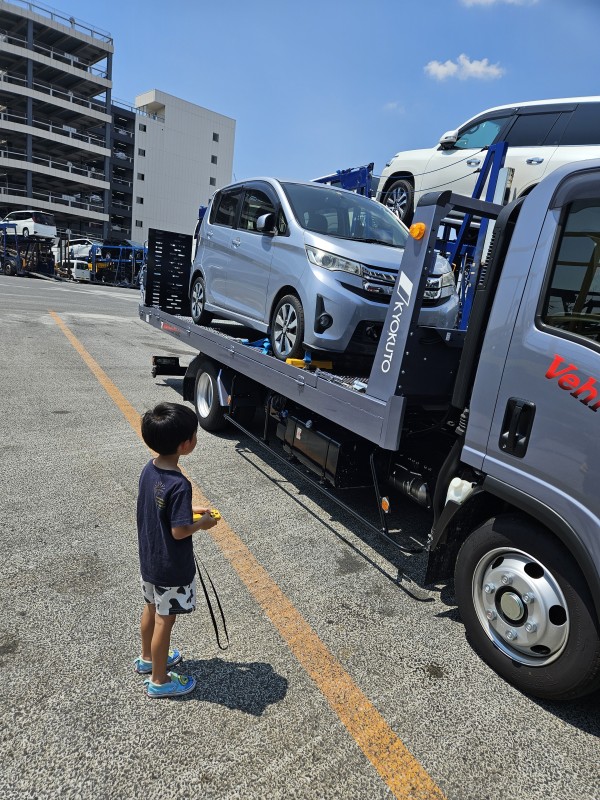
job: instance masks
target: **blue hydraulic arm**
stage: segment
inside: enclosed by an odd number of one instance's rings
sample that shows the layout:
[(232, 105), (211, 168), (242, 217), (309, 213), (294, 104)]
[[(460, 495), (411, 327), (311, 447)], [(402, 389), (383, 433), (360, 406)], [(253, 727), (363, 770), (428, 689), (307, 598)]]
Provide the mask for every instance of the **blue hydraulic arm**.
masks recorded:
[(367, 197), (372, 197), (372, 178), (374, 163), (354, 168), (339, 170), (335, 173), (312, 180), (315, 182), (327, 184), (351, 191)]

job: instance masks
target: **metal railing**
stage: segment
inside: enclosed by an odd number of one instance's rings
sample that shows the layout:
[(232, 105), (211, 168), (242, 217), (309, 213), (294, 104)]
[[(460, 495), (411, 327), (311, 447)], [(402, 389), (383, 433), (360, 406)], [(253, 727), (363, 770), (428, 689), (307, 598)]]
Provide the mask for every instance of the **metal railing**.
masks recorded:
[(72, 16), (67, 16), (63, 13), (41, 3), (28, 2), (28, 0), (11, 0), (7, 3), (6, 0), (0, 3), (0, 5), (14, 5), (36, 14), (40, 15), (85, 34), (86, 35), (112, 45), (113, 41), (112, 36), (106, 31), (93, 27), (88, 23), (76, 19)]
[(129, 102), (113, 98), (112, 105), (132, 111), (137, 115), (143, 116), (152, 119), (162, 122), (165, 122), (165, 117), (154, 113), (149, 112), (135, 106)]
[[(59, 170), (80, 176), (91, 178), (97, 180), (106, 181), (105, 173), (95, 169), (84, 166), (80, 166), (68, 161), (62, 161), (37, 155), (33, 155), (30, 162), (53, 169)], [(0, 158), (10, 158), (16, 160), (27, 161), (27, 153), (25, 149), (13, 149), (9, 150), (0, 148)]]
[(108, 72), (106, 68), (101, 68), (97, 67), (92, 63), (78, 57), (70, 53), (50, 47), (34, 42), (31, 48), (29, 46), (27, 39), (23, 37), (17, 36), (10, 32), (5, 30), (0, 30), (0, 42), (5, 42), (25, 49), (31, 49), (35, 52), (39, 54), (93, 75), (97, 77), (108, 78)]
[(0, 81), (5, 83), (17, 85), (32, 89), (62, 100), (106, 114), (108, 113), (106, 100), (102, 101), (86, 98), (71, 91), (48, 84), (44, 82), (34, 81), (31, 87), (28, 87), (27, 79), (21, 76), (10, 73), (4, 70), (0, 70)]

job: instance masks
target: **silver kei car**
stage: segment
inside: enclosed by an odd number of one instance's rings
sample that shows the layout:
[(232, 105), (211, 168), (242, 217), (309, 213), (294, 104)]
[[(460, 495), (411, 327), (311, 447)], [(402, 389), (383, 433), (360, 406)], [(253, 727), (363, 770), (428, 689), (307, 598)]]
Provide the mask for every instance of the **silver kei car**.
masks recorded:
[[(193, 322), (206, 325), (215, 317), (235, 320), (269, 336), (274, 355), (280, 359), (303, 357), (305, 350), (365, 354), (375, 351), (409, 232), (405, 225), (378, 201), (324, 184), (291, 182), (265, 178), (230, 185), (215, 194), (201, 224), (198, 245), (190, 277), (190, 297)], [(459, 303), (452, 269), (446, 260), (438, 256), (429, 279), (419, 320), (422, 325), (450, 329), (455, 323)]]

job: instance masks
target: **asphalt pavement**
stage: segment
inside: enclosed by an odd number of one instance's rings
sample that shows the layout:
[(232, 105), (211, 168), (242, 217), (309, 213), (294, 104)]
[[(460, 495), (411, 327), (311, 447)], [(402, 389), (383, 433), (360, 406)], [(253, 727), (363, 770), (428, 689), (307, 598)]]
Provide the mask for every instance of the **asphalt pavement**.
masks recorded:
[[(197, 449), (181, 463), (198, 490), (223, 516), (223, 527), (195, 537), (195, 547), (217, 587), (227, 618), (231, 647), (219, 650), (204, 606), (176, 623), (173, 640), (186, 656), (181, 670), (197, 677), (198, 689), (181, 700), (149, 700), (131, 664), (139, 651), (138, 630), (142, 600), (139, 588), (135, 520), (137, 480), (149, 454), (134, 427), (138, 415), (161, 400), (181, 401), (182, 379), (150, 375), (151, 354), (178, 355), (185, 364), (195, 355), (187, 346), (138, 319), (138, 293), (127, 289), (0, 276), (1, 492), (0, 643), (0, 796), (3, 800), (64, 799), (224, 800), (446, 798), (450, 800), (599, 800), (600, 696), (566, 704), (541, 703), (523, 695), (492, 672), (469, 647), (454, 604), (451, 586), (420, 588), (424, 556), (400, 554), (233, 428), (217, 435), (199, 432)], [(406, 534), (427, 535), (426, 520), (409, 504), (405, 511)]]

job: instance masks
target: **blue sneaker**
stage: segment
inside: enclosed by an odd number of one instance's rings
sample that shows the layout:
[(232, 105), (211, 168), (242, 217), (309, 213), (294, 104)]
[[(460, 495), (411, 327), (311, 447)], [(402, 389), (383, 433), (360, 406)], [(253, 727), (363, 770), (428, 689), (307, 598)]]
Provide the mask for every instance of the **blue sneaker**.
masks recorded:
[[(152, 662), (143, 660), (140, 656), (134, 660), (133, 665), (134, 671), (140, 674), (151, 674), (152, 670)], [(183, 655), (177, 648), (169, 650), (167, 665), (167, 670), (181, 662)]]
[(144, 681), (147, 696), (151, 698), (174, 697), (188, 694), (193, 691), (196, 685), (196, 679), (190, 676), (181, 675), (174, 672), (167, 673), (171, 679), (167, 684), (154, 684), (149, 678)]

